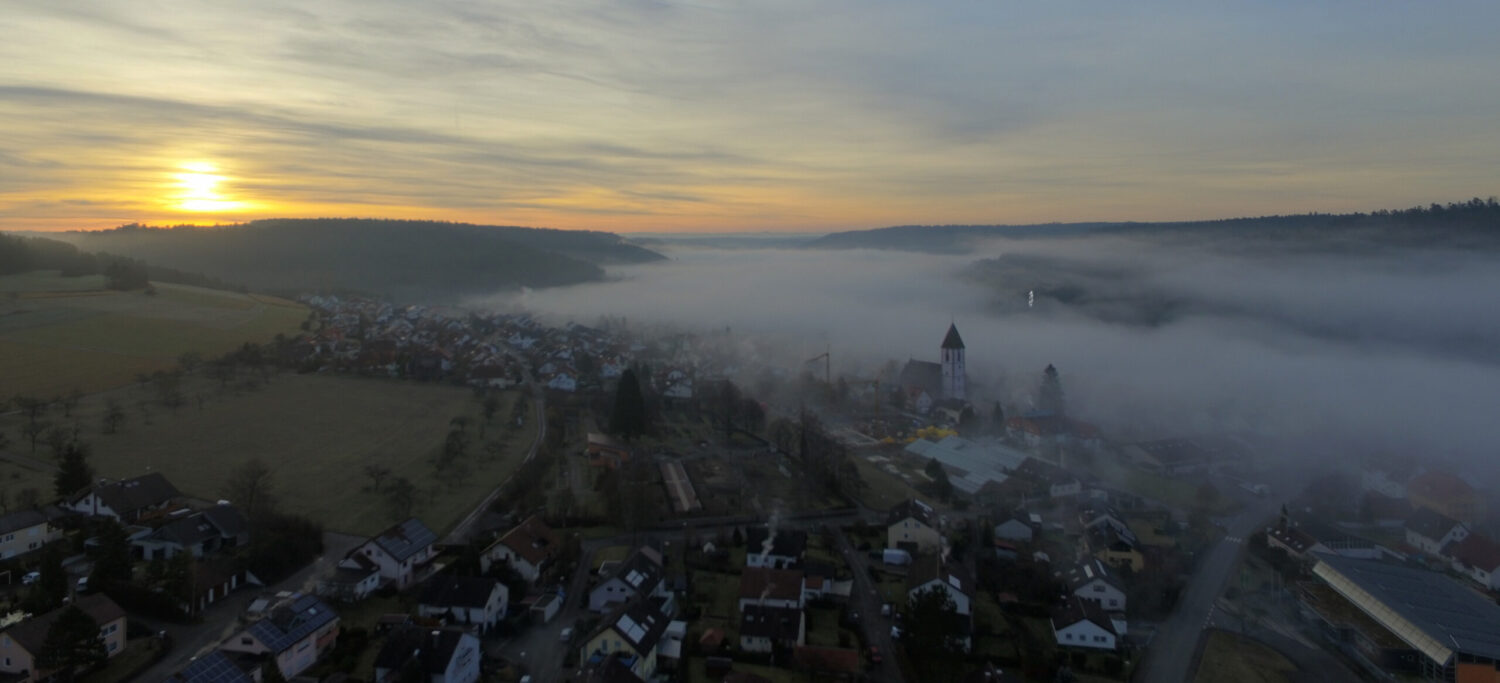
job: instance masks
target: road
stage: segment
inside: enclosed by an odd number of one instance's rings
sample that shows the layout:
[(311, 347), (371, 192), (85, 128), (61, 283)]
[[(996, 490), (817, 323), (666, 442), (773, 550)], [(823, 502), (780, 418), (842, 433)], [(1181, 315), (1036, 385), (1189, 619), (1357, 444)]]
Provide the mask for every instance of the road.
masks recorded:
[(891, 636), (891, 619), (881, 616), (880, 609), (884, 601), (870, 579), (867, 556), (851, 545), (841, 527), (833, 526), (837, 546), (854, 575), (854, 583), (848, 607), (859, 614), (858, 626), (863, 632), (863, 642), (878, 647), (883, 656), (881, 664), (871, 664), (867, 670), (867, 679), (873, 683), (900, 683), (904, 680), (895, 656), (894, 642)]
[(1173, 614), (1158, 630), (1134, 679), (1146, 683), (1180, 683), (1191, 679), (1193, 665), (1200, 640), (1211, 622), (1216, 601), (1223, 592), (1244, 548), (1244, 539), (1263, 526), (1278, 510), (1280, 501), (1265, 498), (1254, 500), (1225, 524), (1225, 535), (1207, 549), (1187, 585)]
[(216, 646), (223, 640), (232, 636), (240, 627), (239, 619), (252, 601), (263, 594), (281, 591), (311, 591), (317, 574), (334, 565), (366, 538), (357, 536), (324, 532), (324, 553), (316, 560), (286, 579), (259, 591), (242, 589), (209, 607), (201, 616), (202, 622), (195, 624), (174, 624), (145, 619), (136, 619), (154, 630), (167, 632), (173, 640), (173, 648), (165, 658), (137, 676), (135, 680), (147, 682), (161, 681), (186, 666), (193, 657)]
[[(534, 403), (535, 411), (534, 420), (537, 425), (537, 435), (521, 464), (526, 464), (534, 459), (545, 439), (547, 426), (545, 400), (545, 391), (537, 383), (528, 365), (512, 354), (512, 358), (520, 362), (525, 370), (525, 379)], [(445, 545), (462, 545), (467, 543), (474, 524), (493, 504), (519, 467), (498, 483), (490, 493), (475, 507), (473, 511), (457, 524), (445, 541)]]

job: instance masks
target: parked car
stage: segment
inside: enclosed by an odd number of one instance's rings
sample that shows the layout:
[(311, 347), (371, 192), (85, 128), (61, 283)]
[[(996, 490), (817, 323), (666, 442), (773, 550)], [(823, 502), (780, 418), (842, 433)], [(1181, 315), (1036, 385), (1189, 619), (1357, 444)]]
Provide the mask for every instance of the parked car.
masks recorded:
[(892, 608), (892, 604), (888, 602), (882, 604), (881, 609), (881, 615), (884, 617), (890, 617), (893, 611)]
[(40, 571), (33, 571), (24, 575), (22, 579), (23, 585), (30, 585), (39, 581), (41, 577)]
[(884, 660), (879, 650), (878, 646), (872, 645), (869, 648), (869, 655), (871, 663), (879, 664)]
[(560, 642), (566, 644), (571, 642), (573, 634), (573, 627), (567, 627), (562, 629), (560, 636)]

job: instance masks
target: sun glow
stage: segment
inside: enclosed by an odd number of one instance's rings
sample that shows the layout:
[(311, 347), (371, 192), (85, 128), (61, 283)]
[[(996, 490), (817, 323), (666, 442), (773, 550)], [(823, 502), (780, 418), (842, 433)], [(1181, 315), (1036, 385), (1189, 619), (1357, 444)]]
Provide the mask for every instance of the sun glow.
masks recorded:
[(218, 174), (218, 167), (214, 164), (206, 162), (187, 162), (180, 165), (182, 171), (174, 174), (178, 191), (174, 198), (176, 209), (191, 212), (209, 212), (233, 210), (243, 207), (243, 202), (232, 200), (223, 196), (218, 188), (223, 181), (227, 180), (226, 176)]

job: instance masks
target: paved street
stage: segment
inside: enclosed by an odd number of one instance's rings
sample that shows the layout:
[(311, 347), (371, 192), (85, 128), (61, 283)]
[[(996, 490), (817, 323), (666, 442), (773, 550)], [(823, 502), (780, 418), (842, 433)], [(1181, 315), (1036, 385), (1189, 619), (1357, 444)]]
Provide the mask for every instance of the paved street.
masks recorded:
[(841, 528), (834, 526), (834, 532), (837, 546), (854, 575), (854, 586), (850, 599), (849, 608), (859, 613), (859, 627), (864, 635), (864, 642), (878, 647), (883, 656), (882, 664), (871, 665), (867, 672), (871, 683), (900, 683), (904, 679), (894, 656), (895, 649), (890, 629), (893, 621), (880, 615), (880, 607), (883, 602), (869, 576), (869, 557), (852, 546)]

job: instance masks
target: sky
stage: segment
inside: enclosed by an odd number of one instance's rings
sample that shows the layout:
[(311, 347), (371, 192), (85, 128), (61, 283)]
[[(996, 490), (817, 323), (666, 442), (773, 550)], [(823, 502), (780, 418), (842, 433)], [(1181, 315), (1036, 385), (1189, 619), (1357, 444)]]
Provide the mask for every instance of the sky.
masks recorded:
[(1402, 207), (1494, 195), (1499, 158), (1500, 42), (1493, 39), (1500, 2), (1467, 0), (1442, 3), (1260, 0), (1218, 3), (1097, 0), (1022, 2), (1017, 0), (756, 2), (348, 0), (224, 2), (8, 0), (0, 24), (0, 230), (91, 229), (132, 222), (213, 224), (269, 217), (360, 216), (636, 232), (825, 231), (907, 224), (1189, 219)]

